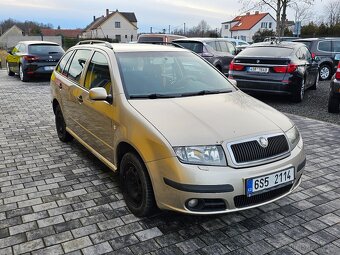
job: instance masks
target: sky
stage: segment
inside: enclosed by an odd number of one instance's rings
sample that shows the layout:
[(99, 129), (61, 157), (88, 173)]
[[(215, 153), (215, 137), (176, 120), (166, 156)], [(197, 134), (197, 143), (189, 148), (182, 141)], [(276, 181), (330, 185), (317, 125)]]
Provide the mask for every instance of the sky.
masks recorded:
[[(175, 28), (182, 28), (185, 22), (187, 28), (197, 25), (202, 20), (207, 21), (211, 28), (221, 28), (221, 22), (230, 20), (234, 17), (244, 12), (243, 5), (237, 0), (124, 0), (46, 0), (0, 0), (0, 21), (10, 18), (21, 21), (29, 20), (47, 24), (48, 23), (52, 24), (56, 29), (59, 25), (63, 29), (84, 28), (92, 21), (93, 16), (97, 16), (105, 15), (105, 10), (115, 11), (117, 9), (123, 12), (135, 12), (138, 22), (139, 32), (149, 32), (151, 27), (153, 27), (153, 32), (161, 31), (170, 27), (171, 31)], [(312, 10), (316, 15), (320, 15), (325, 4), (333, 0), (316, 0)], [(291, 10), (287, 15), (290, 20), (294, 20), (294, 14)], [(240, 0), (249, 2), (253, 0), (251, 0)]]

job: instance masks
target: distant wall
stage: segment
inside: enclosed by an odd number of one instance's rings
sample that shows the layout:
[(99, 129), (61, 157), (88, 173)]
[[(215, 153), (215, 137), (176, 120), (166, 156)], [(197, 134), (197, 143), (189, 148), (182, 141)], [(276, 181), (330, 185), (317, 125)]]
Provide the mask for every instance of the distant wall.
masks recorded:
[(1, 41), (0, 42), (0, 48), (7, 49), (9, 49), (15, 46), (18, 42), (23, 41), (48, 41), (57, 43), (62, 46), (62, 36), (8, 36), (5, 40)]

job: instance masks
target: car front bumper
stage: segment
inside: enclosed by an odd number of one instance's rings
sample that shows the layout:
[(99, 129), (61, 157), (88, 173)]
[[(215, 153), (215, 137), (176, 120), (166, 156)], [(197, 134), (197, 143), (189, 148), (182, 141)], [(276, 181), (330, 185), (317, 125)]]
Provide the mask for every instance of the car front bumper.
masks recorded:
[[(191, 214), (217, 214), (237, 211), (251, 208), (263, 205), (274, 201), (289, 194), (300, 184), (306, 161), (302, 140), (301, 138), (299, 143), (291, 152), (290, 156), (272, 163), (259, 166), (244, 168), (239, 168), (189, 165), (180, 163), (176, 157), (146, 163), (151, 179), (157, 204), (159, 208), (173, 210), (179, 212)], [(294, 167), (295, 178), (293, 183), (261, 194), (248, 199), (245, 191), (246, 179), (274, 173), (291, 167)], [(206, 204), (207, 206), (199, 210), (189, 209), (188, 202), (191, 199), (197, 199), (201, 202)]]

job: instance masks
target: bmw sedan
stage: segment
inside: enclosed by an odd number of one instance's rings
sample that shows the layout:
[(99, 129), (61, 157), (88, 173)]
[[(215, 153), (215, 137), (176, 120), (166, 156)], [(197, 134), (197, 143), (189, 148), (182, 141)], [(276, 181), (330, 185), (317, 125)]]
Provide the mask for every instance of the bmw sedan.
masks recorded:
[(29, 81), (33, 77), (39, 75), (50, 75), (63, 54), (65, 53), (61, 46), (57, 44), (52, 42), (42, 41), (22, 41), (17, 44), (12, 50), (8, 52), (9, 54), (6, 59), (7, 72), (10, 77), (18, 73), (21, 81), (25, 82)]
[(292, 102), (301, 102), (304, 97), (305, 89), (316, 89), (319, 81), (318, 70), (318, 58), (313, 58), (311, 54), (305, 45), (300, 43), (284, 42), (265, 42), (251, 45), (236, 56), (230, 65), (229, 74), (229, 78), (236, 80), (239, 88), (244, 91), (249, 92), (278, 94), (289, 95)]

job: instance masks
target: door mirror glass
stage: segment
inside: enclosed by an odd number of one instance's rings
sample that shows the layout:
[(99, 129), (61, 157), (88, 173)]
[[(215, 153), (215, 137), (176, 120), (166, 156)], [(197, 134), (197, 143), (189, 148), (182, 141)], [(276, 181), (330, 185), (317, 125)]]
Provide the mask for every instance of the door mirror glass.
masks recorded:
[(336, 54), (334, 58), (336, 60), (340, 60), (340, 54)]
[(97, 88), (93, 88), (89, 90), (89, 98), (92, 100), (97, 100), (95, 101), (102, 100), (106, 100), (108, 97), (107, 93), (105, 88), (101, 87), (95, 87)]

